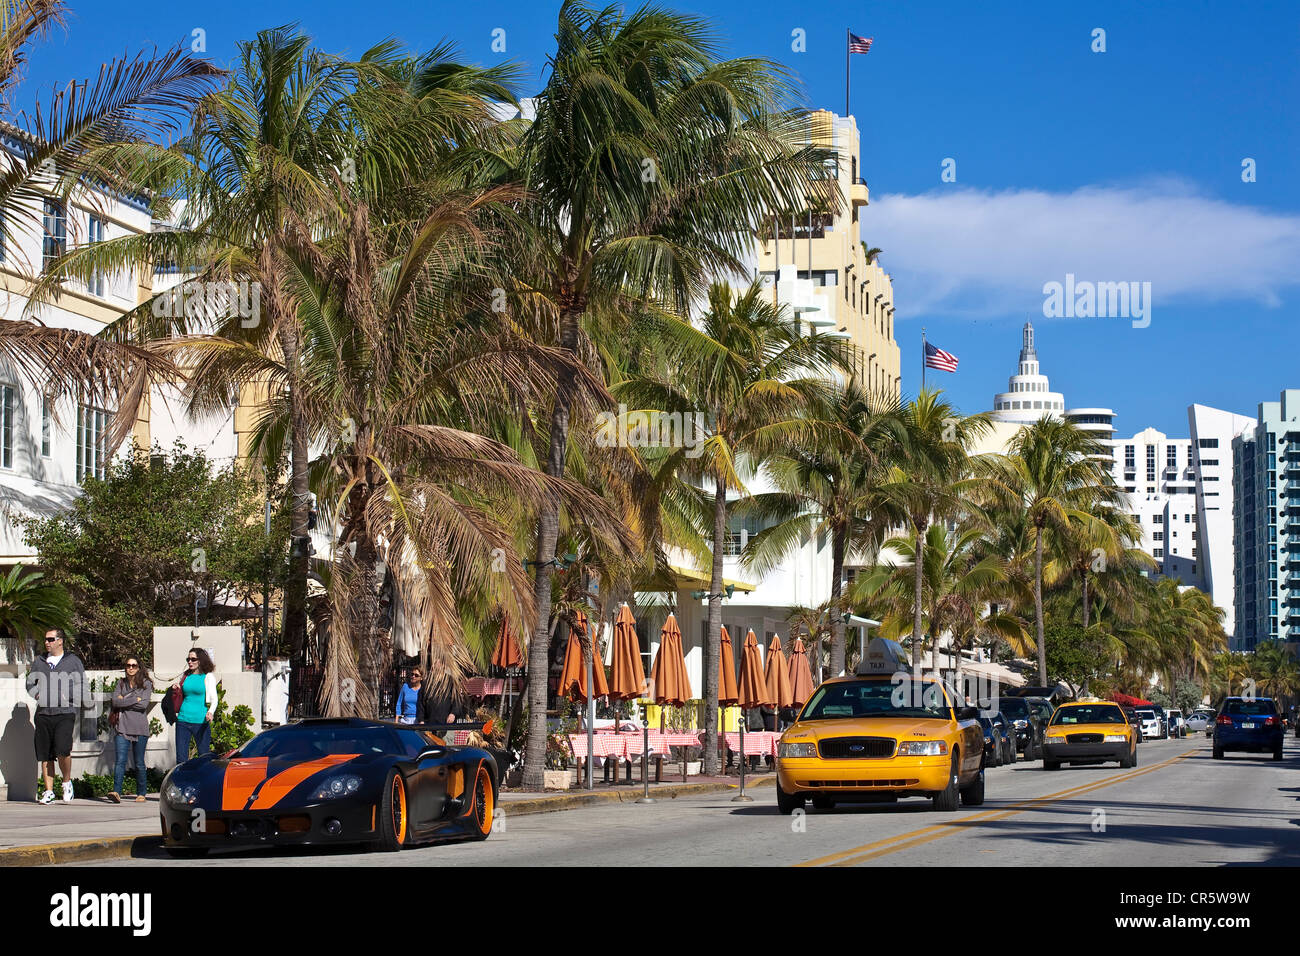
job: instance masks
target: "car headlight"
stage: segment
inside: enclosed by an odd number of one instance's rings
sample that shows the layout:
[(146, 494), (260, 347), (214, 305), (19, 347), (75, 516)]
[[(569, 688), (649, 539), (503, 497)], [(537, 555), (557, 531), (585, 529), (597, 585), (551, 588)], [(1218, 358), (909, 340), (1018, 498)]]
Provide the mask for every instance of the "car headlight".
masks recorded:
[(1046, 742), (1050, 744), (1064, 744), (1068, 743), (1066, 735), (1061, 735), (1047, 735)]
[(325, 780), (313, 795), (312, 800), (323, 800), (334, 799), (354, 794), (360, 789), (362, 782), (360, 776), (348, 774), (331, 777)]
[(818, 757), (817, 745), (815, 741), (783, 742), (778, 744), (778, 758), (800, 758), (809, 757), (814, 758)]
[(173, 783), (169, 783), (163, 794), (168, 804), (174, 808), (184, 808), (196, 802), (198, 795), (198, 787), (191, 785), (180, 787)]
[(949, 752), (947, 742), (942, 740), (933, 740), (931, 741), (901, 741), (898, 747), (896, 756), (932, 756), (945, 755)]
[(1112, 734), (1104, 735), (1104, 742), (1110, 743), (1115, 742), (1127, 742), (1128, 738), (1127, 735)]
[(1014, 726), (1018, 729), (1024, 729), (1028, 727), (1028, 721), (1023, 719), (1018, 719), (1014, 721)]

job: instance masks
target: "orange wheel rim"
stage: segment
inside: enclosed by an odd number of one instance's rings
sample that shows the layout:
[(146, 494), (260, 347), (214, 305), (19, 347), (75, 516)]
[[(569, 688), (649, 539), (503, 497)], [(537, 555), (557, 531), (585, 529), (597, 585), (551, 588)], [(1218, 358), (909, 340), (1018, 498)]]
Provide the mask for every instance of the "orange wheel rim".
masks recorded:
[(475, 801), (476, 821), (480, 832), (484, 834), (490, 833), (493, 816), (493, 801), (492, 788), (486, 770), (480, 769), (477, 779)]
[(400, 776), (395, 775), (392, 784), (393, 789), (391, 803), (392, 823), (397, 842), (401, 844), (405, 842), (407, 817), (406, 810), (406, 800), (404, 788)]

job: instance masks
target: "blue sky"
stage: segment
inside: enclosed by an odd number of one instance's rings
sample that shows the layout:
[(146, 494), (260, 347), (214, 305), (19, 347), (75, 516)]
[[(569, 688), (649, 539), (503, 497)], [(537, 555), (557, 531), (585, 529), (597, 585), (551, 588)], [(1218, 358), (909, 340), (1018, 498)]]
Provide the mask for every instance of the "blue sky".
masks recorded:
[[(894, 278), (905, 392), (919, 385), (920, 331), (962, 360), (957, 374), (930, 373), (965, 411), (983, 410), (1013, 371), (1022, 323), (1034, 320), (1043, 369), (1071, 406), (1109, 405), (1122, 436), (1152, 425), (1173, 435), (1187, 435), (1186, 407), (1194, 401), (1253, 416), (1257, 404), (1300, 382), (1292, 355), (1300, 290), (1300, 129), (1293, 108), (1300, 99), (1300, 4), (1289, 2), (1070, 3), (930, 2), (789, 4), (760, 0), (671, 3), (673, 8), (711, 18), (728, 54), (773, 57), (799, 74), (809, 105), (844, 109), (844, 30), (875, 38), (871, 53), (853, 58), (852, 107), (863, 133), (863, 171), (873, 196), (862, 229)], [(57, 35), (42, 48), (14, 105), (22, 109), (57, 82), (94, 75), (105, 58), (146, 45), (172, 45), (203, 28), (209, 56), (223, 64), (256, 29), (296, 21), (330, 52), (355, 53), (390, 35), (420, 49), (451, 38), (469, 61), (488, 64), (507, 58), (526, 64), (535, 90), (550, 52), (558, 3), (415, 4), (390, 0), (268, 0), (196, 5), (154, 0), (69, 0), (73, 15), (67, 36)], [(1043, 283), (1064, 280), (1067, 272), (1081, 280), (1152, 282), (1151, 325), (1135, 329), (1128, 318), (1043, 318)], [(492, 52), (492, 30), (505, 29), (506, 53)], [(941, 182), (942, 163), (956, 160), (956, 182)], [(792, 31), (805, 30), (807, 52), (792, 51)], [(1256, 182), (1241, 181), (1245, 158), (1256, 163)], [(1105, 53), (1092, 51), (1097, 28), (1105, 30)]]

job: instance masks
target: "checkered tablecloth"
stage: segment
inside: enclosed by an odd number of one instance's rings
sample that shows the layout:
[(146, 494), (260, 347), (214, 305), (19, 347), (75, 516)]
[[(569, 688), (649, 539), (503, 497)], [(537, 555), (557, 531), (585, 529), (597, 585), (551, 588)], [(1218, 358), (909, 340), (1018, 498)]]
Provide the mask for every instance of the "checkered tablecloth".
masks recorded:
[[(595, 757), (610, 758), (624, 758), (627, 754), (627, 735), (611, 733), (595, 733), (593, 752)], [(575, 757), (580, 759), (588, 756), (588, 736), (584, 734), (569, 734), (568, 737), (572, 751)], [(636, 752), (640, 754), (639, 746)]]
[(454, 746), (466, 746), (469, 742), (471, 731), (454, 731), (451, 735), (450, 744)]
[[(744, 756), (776, 756), (780, 734), (776, 732), (758, 731), (751, 732), (747, 731), (744, 735)], [(739, 732), (732, 733), (728, 732), (724, 736), (728, 750), (737, 754), (740, 750), (740, 740), (741, 736)]]

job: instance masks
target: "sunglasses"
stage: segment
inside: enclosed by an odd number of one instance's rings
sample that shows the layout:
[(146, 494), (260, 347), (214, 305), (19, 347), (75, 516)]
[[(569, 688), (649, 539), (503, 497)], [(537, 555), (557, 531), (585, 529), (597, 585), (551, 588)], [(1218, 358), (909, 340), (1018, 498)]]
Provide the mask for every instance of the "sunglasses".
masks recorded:
[(125, 665), (126, 669), (138, 669), (139, 665), (136, 663), (129, 663)]
[(62, 640), (62, 638), (54, 638), (46, 637), (45, 640), (46, 643), (54, 643)]
[(187, 662), (198, 662), (199, 659), (196, 657), (190, 657), (186, 658)]

